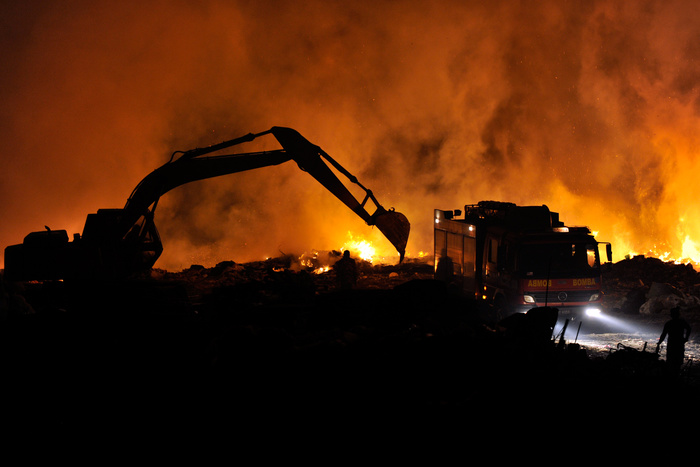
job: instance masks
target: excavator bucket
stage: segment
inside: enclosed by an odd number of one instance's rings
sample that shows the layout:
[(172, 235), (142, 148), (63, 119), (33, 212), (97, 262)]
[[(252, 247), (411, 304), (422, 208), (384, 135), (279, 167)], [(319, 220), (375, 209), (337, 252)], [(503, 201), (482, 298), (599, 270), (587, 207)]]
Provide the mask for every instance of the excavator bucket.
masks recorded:
[(374, 224), (395, 247), (400, 255), (400, 262), (403, 261), (410, 230), (410, 224), (406, 216), (399, 212), (392, 210), (387, 211), (385, 210), (374, 216)]

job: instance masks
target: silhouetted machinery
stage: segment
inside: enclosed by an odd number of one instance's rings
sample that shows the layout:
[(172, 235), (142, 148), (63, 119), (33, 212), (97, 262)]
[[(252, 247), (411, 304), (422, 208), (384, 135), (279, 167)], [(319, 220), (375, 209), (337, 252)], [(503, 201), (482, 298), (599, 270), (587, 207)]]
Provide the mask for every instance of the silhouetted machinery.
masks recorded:
[[(29, 233), (21, 244), (6, 246), (4, 278), (9, 281), (65, 280), (95, 278), (122, 278), (152, 268), (163, 251), (163, 246), (154, 222), (154, 213), (160, 197), (176, 187), (194, 181), (275, 165), (294, 160), (301, 169), (312, 176), (369, 225), (376, 226), (395, 247), (403, 260), (411, 224), (404, 215), (391, 209), (387, 210), (380, 205), (370, 190), (366, 188), (352, 175), (319, 147), (311, 143), (293, 129), (273, 126), (271, 129), (257, 134), (250, 133), (244, 136), (207, 147), (175, 152), (169, 161), (146, 176), (136, 187), (122, 209), (99, 209), (96, 213), (88, 214), (82, 235), (76, 234), (71, 242), (65, 230), (47, 230)], [(202, 156), (252, 140), (271, 133), (283, 148), (278, 150), (237, 154)], [(325, 161), (365, 191), (365, 197), (361, 202), (352, 195)], [(364, 208), (370, 198), (377, 207), (372, 215)]]
[(461, 210), (434, 210), (435, 277), (447, 281), (478, 300), (483, 300), (500, 312), (525, 312), (536, 307), (556, 307), (560, 315), (596, 314), (601, 311), (603, 299), (601, 261), (599, 245), (605, 244), (608, 263), (612, 261), (612, 248), (609, 242), (598, 242), (588, 227), (565, 225), (559, 218), (559, 213), (551, 211), (547, 206), (519, 206), (509, 202), (493, 201), (481, 201), (476, 204), (465, 205), (463, 216)]

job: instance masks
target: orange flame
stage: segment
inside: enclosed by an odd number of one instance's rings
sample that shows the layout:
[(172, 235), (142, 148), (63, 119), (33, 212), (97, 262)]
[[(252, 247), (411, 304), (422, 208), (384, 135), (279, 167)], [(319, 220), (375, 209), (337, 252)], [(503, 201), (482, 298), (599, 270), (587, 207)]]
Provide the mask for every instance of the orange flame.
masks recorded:
[(348, 232), (349, 240), (345, 243), (341, 249), (341, 251), (348, 250), (361, 258), (361, 259), (371, 263), (377, 259), (377, 252), (371, 241), (363, 239), (357, 238), (350, 232)]

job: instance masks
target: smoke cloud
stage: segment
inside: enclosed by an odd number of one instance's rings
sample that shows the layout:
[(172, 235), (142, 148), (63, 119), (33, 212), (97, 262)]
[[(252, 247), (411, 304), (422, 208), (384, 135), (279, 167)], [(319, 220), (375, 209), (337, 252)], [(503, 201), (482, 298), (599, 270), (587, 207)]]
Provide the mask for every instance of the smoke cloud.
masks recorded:
[[(291, 127), (322, 148), (372, 190), (382, 204), (404, 213), (413, 224), (406, 255), (432, 252), (432, 209), (453, 209), (485, 199), (547, 205), (571, 225), (589, 225), (600, 241), (612, 241), (617, 261), (627, 254), (646, 253), (700, 261), (699, 150), (700, 124), (700, 21), (693, 1), (435, 1), (428, 4), (406, 1), (199, 1), (108, 2), (103, 0), (56, 2), (26, 1), (0, 4), (2, 68), (0, 92), (2, 161), (0, 245), (19, 244), (27, 233), (47, 227), (81, 233), (86, 215), (100, 208), (122, 207), (137, 182), (168, 159), (173, 151), (209, 145), (278, 125)], [(391, 254), (392, 246), (292, 162), (283, 165), (192, 183), (171, 191), (161, 199), (155, 217), (166, 249), (157, 267), (173, 270), (225, 260), (246, 261), (283, 253), (299, 254), (312, 249), (338, 249), (350, 234), (370, 239), (377, 248)], [(275, 140), (255, 141), (251, 149), (277, 149)]]

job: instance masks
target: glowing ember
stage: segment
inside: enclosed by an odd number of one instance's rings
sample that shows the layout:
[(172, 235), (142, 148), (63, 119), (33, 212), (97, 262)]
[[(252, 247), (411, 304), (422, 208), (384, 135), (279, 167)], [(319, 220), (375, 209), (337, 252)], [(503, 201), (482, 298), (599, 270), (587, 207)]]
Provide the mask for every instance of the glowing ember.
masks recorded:
[(314, 250), (310, 253), (304, 253), (297, 259), (297, 263), (292, 264), (292, 269), (303, 269), (316, 274), (322, 274), (329, 271), (331, 266), (335, 259), (335, 255), (331, 252), (321, 252)]
[(683, 246), (682, 257), (675, 257), (671, 251), (659, 248), (656, 245), (645, 253), (640, 253), (632, 251), (625, 255), (625, 260), (637, 256), (643, 256), (651, 258), (656, 258), (662, 261), (677, 264), (690, 264), (695, 270), (700, 270), (700, 254), (696, 248), (695, 244), (691, 240), (687, 239)]

